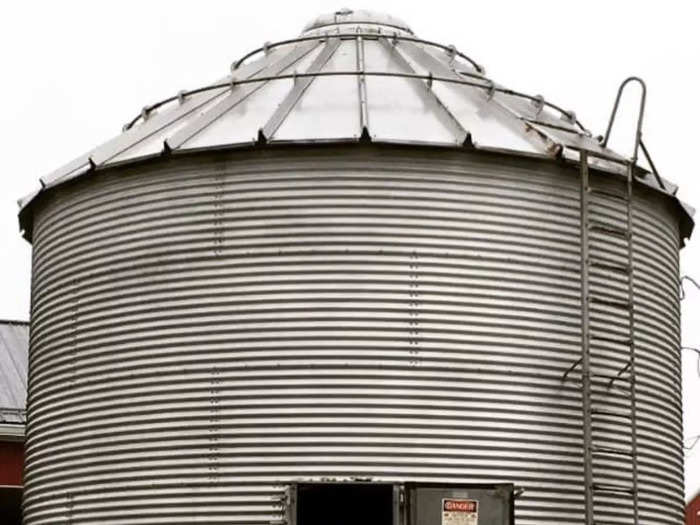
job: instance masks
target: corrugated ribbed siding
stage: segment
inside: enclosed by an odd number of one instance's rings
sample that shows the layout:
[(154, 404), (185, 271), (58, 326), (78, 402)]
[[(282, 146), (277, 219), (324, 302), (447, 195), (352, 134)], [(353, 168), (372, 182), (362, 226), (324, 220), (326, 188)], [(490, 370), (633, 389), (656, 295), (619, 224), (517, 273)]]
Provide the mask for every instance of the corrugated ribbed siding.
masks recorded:
[[(517, 504), (517, 525), (583, 523), (580, 390), (576, 381), (561, 383), (562, 374), (580, 354), (578, 181), (576, 171), (545, 162), (453, 153), (353, 146), (346, 149), (293, 150), (177, 158), (117, 170), (63, 189), (43, 204), (35, 219), (31, 375), (25, 505), (27, 523), (169, 523), (194, 519), (226, 523), (267, 523), (280, 514), (283, 485), (291, 480), (359, 477), (390, 481), (513, 482), (527, 489)], [(637, 204), (637, 290), (641, 506), (644, 523), (679, 523), (683, 515), (677, 280), (678, 229), (671, 212), (656, 198), (644, 196)], [(614, 441), (628, 440), (629, 430), (620, 426), (601, 430)], [(615, 316), (599, 313), (599, 323), (615, 326)], [(612, 240), (603, 240), (605, 250), (622, 253)], [(629, 467), (615, 463), (609, 474), (612, 478)], [(613, 352), (607, 358), (615, 370), (619, 359)], [(617, 217), (620, 209), (599, 212)]]

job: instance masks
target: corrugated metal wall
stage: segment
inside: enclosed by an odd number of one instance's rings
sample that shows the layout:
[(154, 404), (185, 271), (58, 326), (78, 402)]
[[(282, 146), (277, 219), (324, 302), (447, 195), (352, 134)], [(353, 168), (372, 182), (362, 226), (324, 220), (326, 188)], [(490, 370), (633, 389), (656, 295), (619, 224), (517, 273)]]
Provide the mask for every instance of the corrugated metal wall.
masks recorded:
[[(562, 382), (562, 374), (580, 354), (578, 171), (547, 162), (494, 155), (354, 145), (346, 148), (258, 150), (165, 159), (92, 177), (49, 195), (35, 216), (30, 393), (25, 505), (27, 523), (167, 523), (199, 520), (226, 523), (268, 523), (280, 510), (283, 485), (290, 480), (327, 478), (459, 482), (514, 482), (526, 488), (516, 508), (518, 525), (583, 523), (583, 508), (580, 392), (576, 381)], [(683, 519), (680, 387), (677, 218), (660, 196), (643, 194), (636, 203), (636, 274), (641, 512), (643, 523), (678, 524)], [(630, 437), (624, 425), (597, 429), (619, 443)], [(620, 321), (600, 311), (593, 322), (613, 331)], [(623, 217), (623, 210), (607, 204), (595, 211), (611, 219)], [(613, 348), (604, 353), (612, 371), (624, 362)], [(602, 239), (607, 253), (623, 255), (624, 245)], [(619, 459), (611, 463), (610, 479), (629, 470)]]

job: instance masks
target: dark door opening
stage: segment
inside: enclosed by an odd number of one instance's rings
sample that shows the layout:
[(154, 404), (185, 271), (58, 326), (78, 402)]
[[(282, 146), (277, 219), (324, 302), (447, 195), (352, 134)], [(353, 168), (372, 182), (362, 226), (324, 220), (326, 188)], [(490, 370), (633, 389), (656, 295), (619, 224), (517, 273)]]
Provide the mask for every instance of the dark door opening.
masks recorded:
[(4, 525), (20, 525), (22, 521), (21, 516), (22, 487), (0, 486), (0, 522)]
[(339, 483), (323, 483), (321, 484), (298, 484), (297, 489), (296, 525), (393, 525), (393, 486), (389, 484)]

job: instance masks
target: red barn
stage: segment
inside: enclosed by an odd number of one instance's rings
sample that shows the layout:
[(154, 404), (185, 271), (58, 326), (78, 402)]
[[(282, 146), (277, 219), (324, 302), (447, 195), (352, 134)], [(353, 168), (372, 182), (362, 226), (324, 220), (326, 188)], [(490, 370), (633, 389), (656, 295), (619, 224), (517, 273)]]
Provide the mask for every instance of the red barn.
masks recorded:
[(0, 321), (0, 514), (3, 524), (12, 525), (20, 525), (21, 519), (22, 477), (24, 448), (25, 411), (27, 379), (28, 323), (9, 321)]
[(700, 492), (698, 492), (692, 500), (688, 504), (686, 507), (686, 516), (685, 521), (686, 525), (700, 525)]

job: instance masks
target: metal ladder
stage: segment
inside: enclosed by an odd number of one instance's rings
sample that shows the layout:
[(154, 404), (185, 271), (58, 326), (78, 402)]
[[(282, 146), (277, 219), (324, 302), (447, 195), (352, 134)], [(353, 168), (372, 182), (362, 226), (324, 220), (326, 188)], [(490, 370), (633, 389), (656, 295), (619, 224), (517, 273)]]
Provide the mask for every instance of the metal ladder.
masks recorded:
[[(585, 525), (607, 525), (614, 522), (599, 519), (601, 506), (628, 506), (631, 501), (632, 524), (637, 525), (639, 521), (638, 496), (637, 414), (634, 325), (635, 321), (634, 302), (633, 192), (636, 167), (640, 145), (652, 165), (642, 141), (642, 127), (646, 98), (646, 85), (638, 77), (630, 77), (621, 84), (602, 145), (607, 145), (624, 88), (633, 81), (640, 84), (642, 90), (633, 157), (625, 163), (626, 175), (625, 193), (591, 186), (589, 175), (589, 154), (596, 155), (583, 149), (580, 153), (580, 220), (581, 324), (581, 357), (564, 373), (564, 381), (576, 367), (581, 366), (581, 380), (583, 421)], [(628, 479), (607, 481), (608, 474), (600, 475), (601, 466), (614, 459), (622, 459), (632, 467)], [(603, 432), (595, 427), (621, 423), (629, 429), (629, 442), (621, 446), (608, 444)], [(591, 220), (591, 207), (600, 206), (625, 207), (624, 219), (616, 221)], [(596, 360), (596, 352), (613, 351), (626, 357), (624, 363), (618, 370), (599, 372), (606, 359)], [(601, 308), (608, 320), (612, 315), (618, 323), (618, 330), (611, 332), (592, 323), (592, 318)], [(612, 238), (617, 239), (617, 248), (625, 252), (624, 257), (599, 255), (602, 251), (596, 244), (604, 244)], [(614, 280), (617, 285), (617, 293), (612, 292), (591, 278), (594, 273), (599, 279), (602, 274), (607, 282)], [(661, 185), (661, 180), (653, 166), (654, 173)]]

